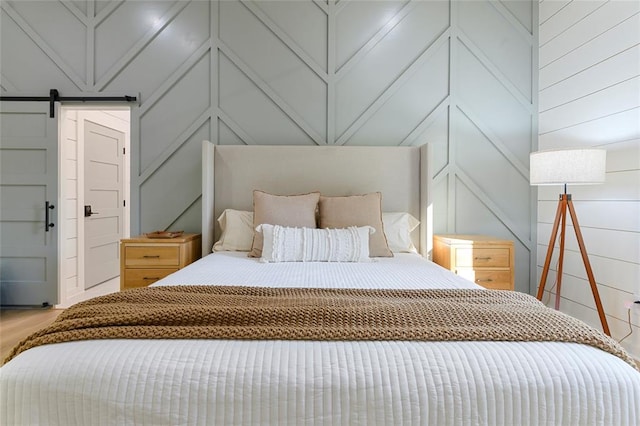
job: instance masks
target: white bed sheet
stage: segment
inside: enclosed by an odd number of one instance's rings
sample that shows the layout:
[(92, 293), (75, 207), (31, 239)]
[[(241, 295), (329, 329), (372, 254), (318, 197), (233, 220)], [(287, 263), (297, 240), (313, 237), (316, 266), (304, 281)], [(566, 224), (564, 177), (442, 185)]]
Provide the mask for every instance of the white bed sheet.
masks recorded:
[(266, 287), (375, 288), (401, 288), (416, 289), (439, 288), (482, 288), (472, 282), (467, 280), (416, 254), (406, 253), (397, 253), (393, 258), (374, 258), (374, 262), (360, 263), (336, 262), (298, 262), (264, 263), (255, 258), (250, 258), (243, 252), (220, 252), (213, 253), (153, 284), (154, 286), (165, 285), (185, 285), (189, 284), (262, 286)]
[[(244, 424), (410, 424), (456, 425), (480, 424), (505, 425), (635, 425), (640, 417), (640, 374), (619, 358), (593, 347), (571, 343), (511, 342), (369, 342), (186, 340), (109, 340), (64, 343), (33, 348), (15, 358), (0, 370), (0, 424), (115, 425)], [(204, 259), (163, 280), (159, 285), (186, 284), (243, 284), (269, 283), (263, 272), (285, 267), (289, 278), (270, 284), (283, 286), (373, 286), (385, 271), (394, 275), (386, 286), (462, 286), (476, 286), (448, 274), (441, 268), (408, 255), (367, 265), (262, 264), (235, 254), (215, 255)], [(349, 276), (364, 267), (367, 283), (354, 284)], [(310, 277), (300, 271), (305, 268), (330, 270)], [(348, 277), (344, 284), (332, 280)], [(399, 271), (393, 268), (394, 262), (402, 265)]]

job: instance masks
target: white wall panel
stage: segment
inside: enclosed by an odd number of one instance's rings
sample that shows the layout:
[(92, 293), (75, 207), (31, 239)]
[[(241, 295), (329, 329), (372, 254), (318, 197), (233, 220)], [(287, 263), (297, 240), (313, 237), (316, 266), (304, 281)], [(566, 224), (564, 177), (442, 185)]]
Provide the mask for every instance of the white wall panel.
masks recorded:
[(542, 134), (594, 120), (608, 115), (633, 109), (640, 106), (640, 75), (628, 80), (622, 81), (604, 89), (590, 93), (570, 102), (540, 113), (540, 133)]
[(522, 164), (527, 164), (531, 146), (532, 116), (531, 105), (526, 105), (519, 101), (515, 95), (476, 57), (467, 45), (461, 45), (459, 49), (459, 66), (457, 70), (458, 84), (460, 90), (459, 97), (462, 103), (461, 109), (468, 116), (472, 113), (476, 118), (473, 123), (483, 130), (486, 135), (491, 131), (493, 141), (499, 142), (507, 148), (509, 153), (514, 159)]
[[(87, 2), (83, 0), (71, 0), (71, 3), (78, 9), (81, 14), (87, 15)], [(96, 1), (96, 4), (100, 3), (104, 3), (105, 2)]]
[[(574, 203), (580, 226), (611, 229), (623, 231), (640, 232), (640, 201), (608, 201), (604, 200), (590, 201), (579, 201), (575, 200)], [(539, 201), (538, 206), (538, 221), (542, 223), (553, 223), (558, 205), (557, 200), (551, 201)], [(617, 213), (614, 215), (611, 214), (612, 211)]]
[(435, 175), (441, 174), (447, 174), (444, 170), (449, 163), (449, 108), (445, 104), (443, 108), (439, 108), (428, 116), (430, 120), (426, 120), (426, 129), (418, 136), (418, 140), (432, 144), (432, 159), (431, 167)]
[(559, 81), (570, 77), (614, 55), (637, 45), (638, 28), (640, 27), (640, 15), (636, 14), (631, 16), (618, 25), (594, 38), (576, 46), (568, 53), (560, 58), (540, 68), (539, 81), (540, 88), (543, 89)]
[[(140, 185), (141, 211), (141, 216), (145, 218), (142, 232), (147, 232), (151, 230), (165, 228), (165, 224), (174, 222), (201, 194), (200, 186), (192, 183), (201, 179), (201, 142), (209, 136), (209, 124), (204, 124), (193, 133), (179, 148), (172, 152), (172, 156)], [(175, 173), (176, 169), (180, 173)]]
[(552, 40), (569, 36), (574, 25), (585, 19), (592, 19), (601, 15), (602, 13), (594, 14), (594, 12), (606, 4), (608, 0), (601, 0), (577, 1), (573, 0), (541, 24), (541, 30), (544, 29), (544, 33), (541, 32), (539, 42), (541, 47), (540, 52), (540, 66), (547, 65), (547, 61), (543, 62), (543, 58), (544, 46)]
[[(348, 141), (348, 145), (387, 145), (391, 144), (398, 145), (408, 141), (415, 129), (428, 119), (431, 113), (446, 100), (449, 93), (448, 87), (449, 75), (449, 43), (446, 39), (439, 46), (435, 47), (434, 52), (403, 82), (388, 100), (380, 105), (379, 109), (368, 116), (366, 121)], [(384, 118), (391, 116), (396, 117), (392, 122)]]
[[(638, 133), (638, 137), (628, 140), (623, 140), (620, 142), (612, 143), (605, 145), (607, 150), (607, 163), (606, 168), (607, 172), (619, 172), (623, 171), (636, 170), (640, 169), (640, 130)], [(638, 116), (640, 119), (640, 109), (636, 109)], [(640, 120), (635, 121), (640, 129)]]
[[(83, 55), (76, 55), (78, 51), (82, 52), (86, 51), (86, 26), (66, 8), (62, 8), (55, 2), (39, 2), (10, 0), (5, 2), (12, 7), (28, 24), (55, 52), (79, 77), (86, 81), (86, 65)], [(59, 30), (64, 27), (64, 31)]]
[[(564, 9), (570, 14), (567, 20), (556, 20), (558, 25), (555, 29), (560, 31), (557, 36), (548, 40), (540, 40), (540, 54), (539, 58), (540, 66), (544, 66), (569, 53), (578, 45), (582, 44), (610, 30), (636, 13), (640, 12), (640, 2), (634, 1), (573, 1), (571, 7)], [(551, 31), (547, 23), (544, 28), (544, 33), (551, 37)], [(581, 17), (585, 11), (589, 13)], [(568, 22), (571, 26), (566, 29)]]
[(133, 48), (139, 40), (143, 39), (148, 34), (156, 34), (162, 31), (163, 17), (171, 8), (174, 2), (168, 1), (147, 1), (143, 2), (137, 1), (120, 2), (110, 15), (95, 27), (95, 77), (97, 82), (103, 78), (111, 68)]
[(336, 17), (336, 63), (338, 70), (380, 31), (392, 29), (405, 14), (400, 12), (404, 8), (410, 9), (414, 7), (407, 0), (393, 1), (383, 1), (372, 2), (354, 1), (344, 3), (344, 7)]
[(350, 68), (342, 73), (336, 85), (336, 106), (335, 111), (337, 136), (340, 137), (358, 117), (362, 114), (395, 82), (414, 65), (418, 65), (417, 60), (431, 48), (439, 48), (434, 43), (449, 25), (449, 11), (447, 2), (416, 2), (416, 6), (409, 15), (400, 20), (382, 40), (372, 47)]
[(522, 29), (505, 19), (498, 9), (500, 2), (471, 1), (466, 3), (459, 10), (460, 25), (465, 34), (470, 38), (489, 59), (527, 99), (531, 101), (532, 91), (532, 56), (531, 52), (533, 48), (528, 30), (524, 36), (521, 35)]
[[(565, 273), (562, 282), (561, 294), (564, 299), (573, 301), (587, 307), (592, 306), (594, 301), (588, 280), (584, 277), (573, 275), (571, 271), (564, 271)], [(616, 289), (602, 284), (599, 291), (603, 307), (610, 317), (616, 318), (620, 320), (627, 320), (627, 313), (624, 305), (616, 302), (616, 300), (627, 298), (629, 294)], [(636, 327), (640, 323), (635, 323)], [(552, 291), (555, 293), (556, 289)]]
[(500, 0), (500, 3), (506, 7), (516, 18), (519, 22), (529, 33), (533, 33), (534, 7), (537, 8), (537, 3), (533, 2), (516, 0)]
[(219, 107), (226, 116), (221, 119), (229, 126), (235, 125), (243, 134), (238, 135), (246, 144), (259, 143), (270, 145), (287, 144), (303, 144), (310, 145), (314, 144), (313, 138), (298, 126), (294, 120), (283, 111), (278, 104), (259, 87), (230, 59), (225, 54), (219, 53), (219, 78), (222, 83), (219, 88)]
[[(185, 62), (189, 67), (202, 56), (199, 48), (209, 43), (209, 5), (205, 2), (193, 2), (188, 4), (162, 29), (152, 28), (147, 31), (154, 35), (143, 48), (132, 46), (133, 50), (121, 53), (119, 57), (114, 57), (107, 68), (113, 68), (110, 79), (105, 79), (105, 72), (97, 71), (97, 78), (102, 90), (130, 92), (138, 92), (146, 94), (146, 101), (160, 90), (160, 97), (165, 89), (163, 83), (175, 79), (174, 74), (177, 70), (181, 76), (184, 72), (179, 71)], [(97, 49), (96, 60), (102, 56), (102, 51)], [(120, 30), (127, 33), (129, 28), (125, 27)], [(115, 19), (110, 17), (103, 25)], [(127, 59), (126, 65), (120, 62)]]
[[(632, 298), (633, 294), (640, 290), (638, 287), (638, 280), (640, 277), (640, 265), (618, 259), (594, 255), (590, 255), (590, 261), (594, 274), (597, 278), (600, 285), (616, 289), (626, 294), (621, 298), (617, 298), (611, 301), (613, 304), (617, 304), (614, 309), (624, 309), (624, 301)], [(563, 270), (567, 274), (586, 280), (586, 274), (583, 262), (579, 252), (572, 250), (567, 250), (565, 254), (565, 264)], [(555, 249), (551, 264), (551, 271), (546, 289), (549, 290), (555, 281), (555, 274), (558, 256), (558, 244)], [(547, 242), (538, 246), (539, 272), (541, 272), (547, 249)], [(593, 303), (587, 304), (593, 309)], [(576, 238), (573, 234), (569, 238)], [(619, 302), (623, 299), (623, 303)]]
[(529, 245), (529, 235), (524, 235), (521, 240), (514, 236), (508, 222), (496, 220), (496, 207), (486, 196), (475, 189), (468, 186), (460, 180), (457, 179), (455, 192), (456, 228), (459, 233), (478, 233), (509, 237), (514, 240), (516, 277), (515, 282), (515, 291), (529, 292), (527, 279), (531, 268), (535, 270), (535, 264), (532, 268), (529, 261), (531, 253)]
[[(261, 82), (266, 85), (290, 108), (296, 112), (297, 120), (306, 124), (318, 135), (318, 141), (325, 139), (326, 121), (326, 110), (325, 103), (327, 91), (326, 84), (301, 58), (269, 29), (247, 6), (238, 2), (222, 2), (220, 10), (220, 39), (238, 58), (242, 65), (252, 71)], [(319, 38), (321, 33), (314, 35)], [(237, 60), (235, 65), (240, 66)], [(274, 61), (275, 56), (278, 60)]]
[[(608, 257), (628, 262), (636, 263), (640, 257), (640, 233), (624, 231), (620, 231), (613, 229), (599, 229), (586, 227), (581, 224), (580, 226), (588, 254), (596, 256)], [(578, 245), (575, 236), (573, 226), (567, 226), (567, 236), (565, 242), (566, 250), (579, 251)], [(551, 233), (552, 224), (538, 223), (538, 229), (539, 235), (548, 237)], [(540, 242), (544, 241), (541, 236)]]
[[(449, 191), (449, 180), (445, 178), (438, 179), (432, 186), (432, 200), (437, 200), (433, 204), (433, 223), (434, 229), (444, 230), (448, 229), (450, 216), (449, 211), (451, 210), (449, 205), (446, 201), (448, 200), (448, 194), (453, 191)], [(437, 202), (440, 200), (444, 200), (446, 202)]]
[(580, 123), (576, 125), (544, 134), (539, 134), (539, 149), (550, 149), (554, 147), (566, 147), (603, 145), (640, 138), (640, 109), (635, 109), (614, 113), (598, 119)]
[(218, 130), (217, 139), (219, 144), (224, 145), (243, 145), (246, 143), (243, 140), (220, 119), (218, 119)]
[(558, 13), (564, 8), (568, 6), (573, 0), (554, 0), (550, 1), (546, 0), (541, 0), (539, 4), (539, 20), (540, 24), (546, 23), (550, 18), (554, 16)]
[(326, 72), (327, 68), (327, 15), (316, 3), (308, 1), (302, 2), (262, 1), (254, 3), (256, 8), (263, 11), (273, 22), (274, 26), (280, 29), (318, 65)]
[[(517, 224), (520, 218), (530, 218), (529, 200), (529, 184), (528, 177), (523, 175), (505, 159), (504, 155), (474, 125), (472, 121), (465, 117), (460, 117), (459, 135), (468, 143), (464, 145), (460, 144), (457, 146), (456, 155), (458, 166), (473, 183), (475, 187), (474, 192), (482, 199), (487, 198), (493, 202), (505, 219)], [(518, 235), (529, 237), (528, 221), (522, 221), (523, 227), (511, 230)], [(483, 164), (484, 168), (477, 168), (476, 164)], [(501, 182), (498, 186), (495, 182)]]
[[(98, 14), (102, 13), (106, 10), (108, 10), (109, 6), (114, 5), (112, 4), (114, 3), (109, 0), (95, 0), (95, 1), (93, 6), (96, 14)], [(89, 8), (92, 6), (91, 1), (75, 0), (73, 0), (75, 4), (83, 4), (84, 2), (84, 6), (85, 8)]]
[[(0, 5), (0, 29), (2, 36), (0, 40), (0, 51), (2, 56), (1, 67), (2, 80), (7, 80), (12, 91), (43, 91), (47, 93), (50, 88), (55, 87), (62, 91), (76, 91), (82, 87), (82, 82), (80, 78), (73, 79), (74, 74), (64, 62), (57, 62), (57, 56), (31, 28), (13, 9), (10, 5), (3, 2)], [(75, 52), (76, 55), (82, 52)]]
[[(177, 141), (182, 142), (181, 135), (194, 121), (198, 117), (207, 111), (210, 105), (209, 92), (210, 70), (208, 57), (203, 57), (174, 85), (154, 104), (140, 116), (140, 124), (141, 136), (147, 138), (150, 142), (141, 144), (140, 155), (140, 171), (144, 172), (165, 150)], [(176, 108), (179, 104), (179, 113), (176, 113)]]
[[(1, 38), (0, 88), (20, 93), (56, 89), (64, 92), (141, 94), (140, 104), (132, 108), (132, 233), (171, 228), (200, 232), (200, 140), (209, 139), (221, 144), (302, 144), (405, 145), (434, 144), (434, 191), (435, 231), (489, 233), (516, 241), (518, 288), (528, 292), (535, 263), (535, 205), (526, 178), (529, 152), (536, 147), (537, 73), (538, 2), (474, 0), (327, 1), (199, 0), (44, 0), (29, 2), (1, 2)], [(481, 217), (468, 214), (477, 203), (483, 208)], [(481, 191), (468, 199), (469, 188)]]
[[(605, 185), (575, 186), (570, 188), (587, 250), (613, 337), (619, 339), (629, 332), (627, 323), (628, 303), (635, 294), (640, 294), (640, 48), (640, 3), (632, 1), (588, 2), (575, 0), (540, 24), (540, 96), (539, 149), (591, 146), (607, 149), (607, 172)], [(587, 285), (586, 274), (577, 246), (573, 225), (567, 231), (561, 310), (600, 327), (593, 299)], [(538, 274), (545, 258), (560, 187), (539, 187), (538, 196)], [(640, 317), (632, 316), (634, 334), (623, 343), (635, 357), (640, 357)], [(544, 1), (540, 6), (540, 16), (547, 15), (556, 7), (555, 2)], [(551, 265), (554, 270), (559, 252), (556, 248)], [(547, 291), (556, 276), (552, 273), (547, 281)]]
[(77, 112), (62, 107), (61, 112), (60, 141), (60, 157), (65, 160), (61, 162), (60, 173), (61, 186), (60, 191), (61, 202), (59, 206), (60, 239), (61, 244), (59, 277), (62, 281), (61, 285), (60, 300), (65, 300), (68, 293), (79, 292), (81, 287), (78, 278), (79, 273), (77, 268), (78, 262), (78, 228), (77, 212), (78, 204), (78, 151)]
[(540, 92), (539, 103), (539, 110), (542, 112), (547, 110), (578, 99), (586, 93), (591, 93), (611, 87), (622, 81), (628, 80), (640, 75), (640, 44), (611, 57), (582, 71), (568, 79), (562, 80)]

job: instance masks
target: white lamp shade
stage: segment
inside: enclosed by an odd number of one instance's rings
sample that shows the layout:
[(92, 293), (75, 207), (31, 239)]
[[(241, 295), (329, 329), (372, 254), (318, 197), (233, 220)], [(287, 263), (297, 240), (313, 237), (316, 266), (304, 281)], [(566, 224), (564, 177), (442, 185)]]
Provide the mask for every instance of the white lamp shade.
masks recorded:
[(548, 150), (530, 153), (530, 185), (553, 185), (576, 184), (583, 185), (604, 183), (606, 168), (606, 150), (594, 148), (583, 148), (579, 149)]

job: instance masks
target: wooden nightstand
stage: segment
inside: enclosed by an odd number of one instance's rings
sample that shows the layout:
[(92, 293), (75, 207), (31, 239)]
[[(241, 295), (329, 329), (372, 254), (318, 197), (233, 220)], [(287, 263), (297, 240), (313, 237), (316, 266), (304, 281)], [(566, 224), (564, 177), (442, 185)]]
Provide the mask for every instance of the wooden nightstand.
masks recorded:
[(513, 241), (499, 239), (494, 237), (482, 235), (434, 235), (434, 243), (433, 258), (434, 262), (473, 282), (486, 288), (510, 290), (514, 290), (514, 246)]
[(180, 237), (174, 238), (148, 238), (142, 236), (121, 240), (121, 246), (120, 289), (123, 290), (140, 287), (145, 287), (197, 260), (201, 257), (201, 234), (185, 234)]

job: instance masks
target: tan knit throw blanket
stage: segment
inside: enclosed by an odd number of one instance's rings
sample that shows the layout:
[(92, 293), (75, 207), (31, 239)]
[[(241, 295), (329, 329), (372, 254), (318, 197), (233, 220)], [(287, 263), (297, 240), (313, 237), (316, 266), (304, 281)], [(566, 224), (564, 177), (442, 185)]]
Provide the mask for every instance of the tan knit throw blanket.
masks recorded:
[(510, 291), (472, 290), (387, 290), (241, 287), (225, 286), (173, 286), (135, 289), (107, 295), (76, 304), (62, 313), (52, 325), (30, 336), (15, 348), (5, 362), (25, 350), (39, 345), (69, 341), (96, 339), (272, 339), (295, 340), (411, 340), (434, 341), (556, 341), (589, 344), (616, 355), (636, 367), (632, 359), (617, 342), (578, 320), (548, 308), (531, 296)]

